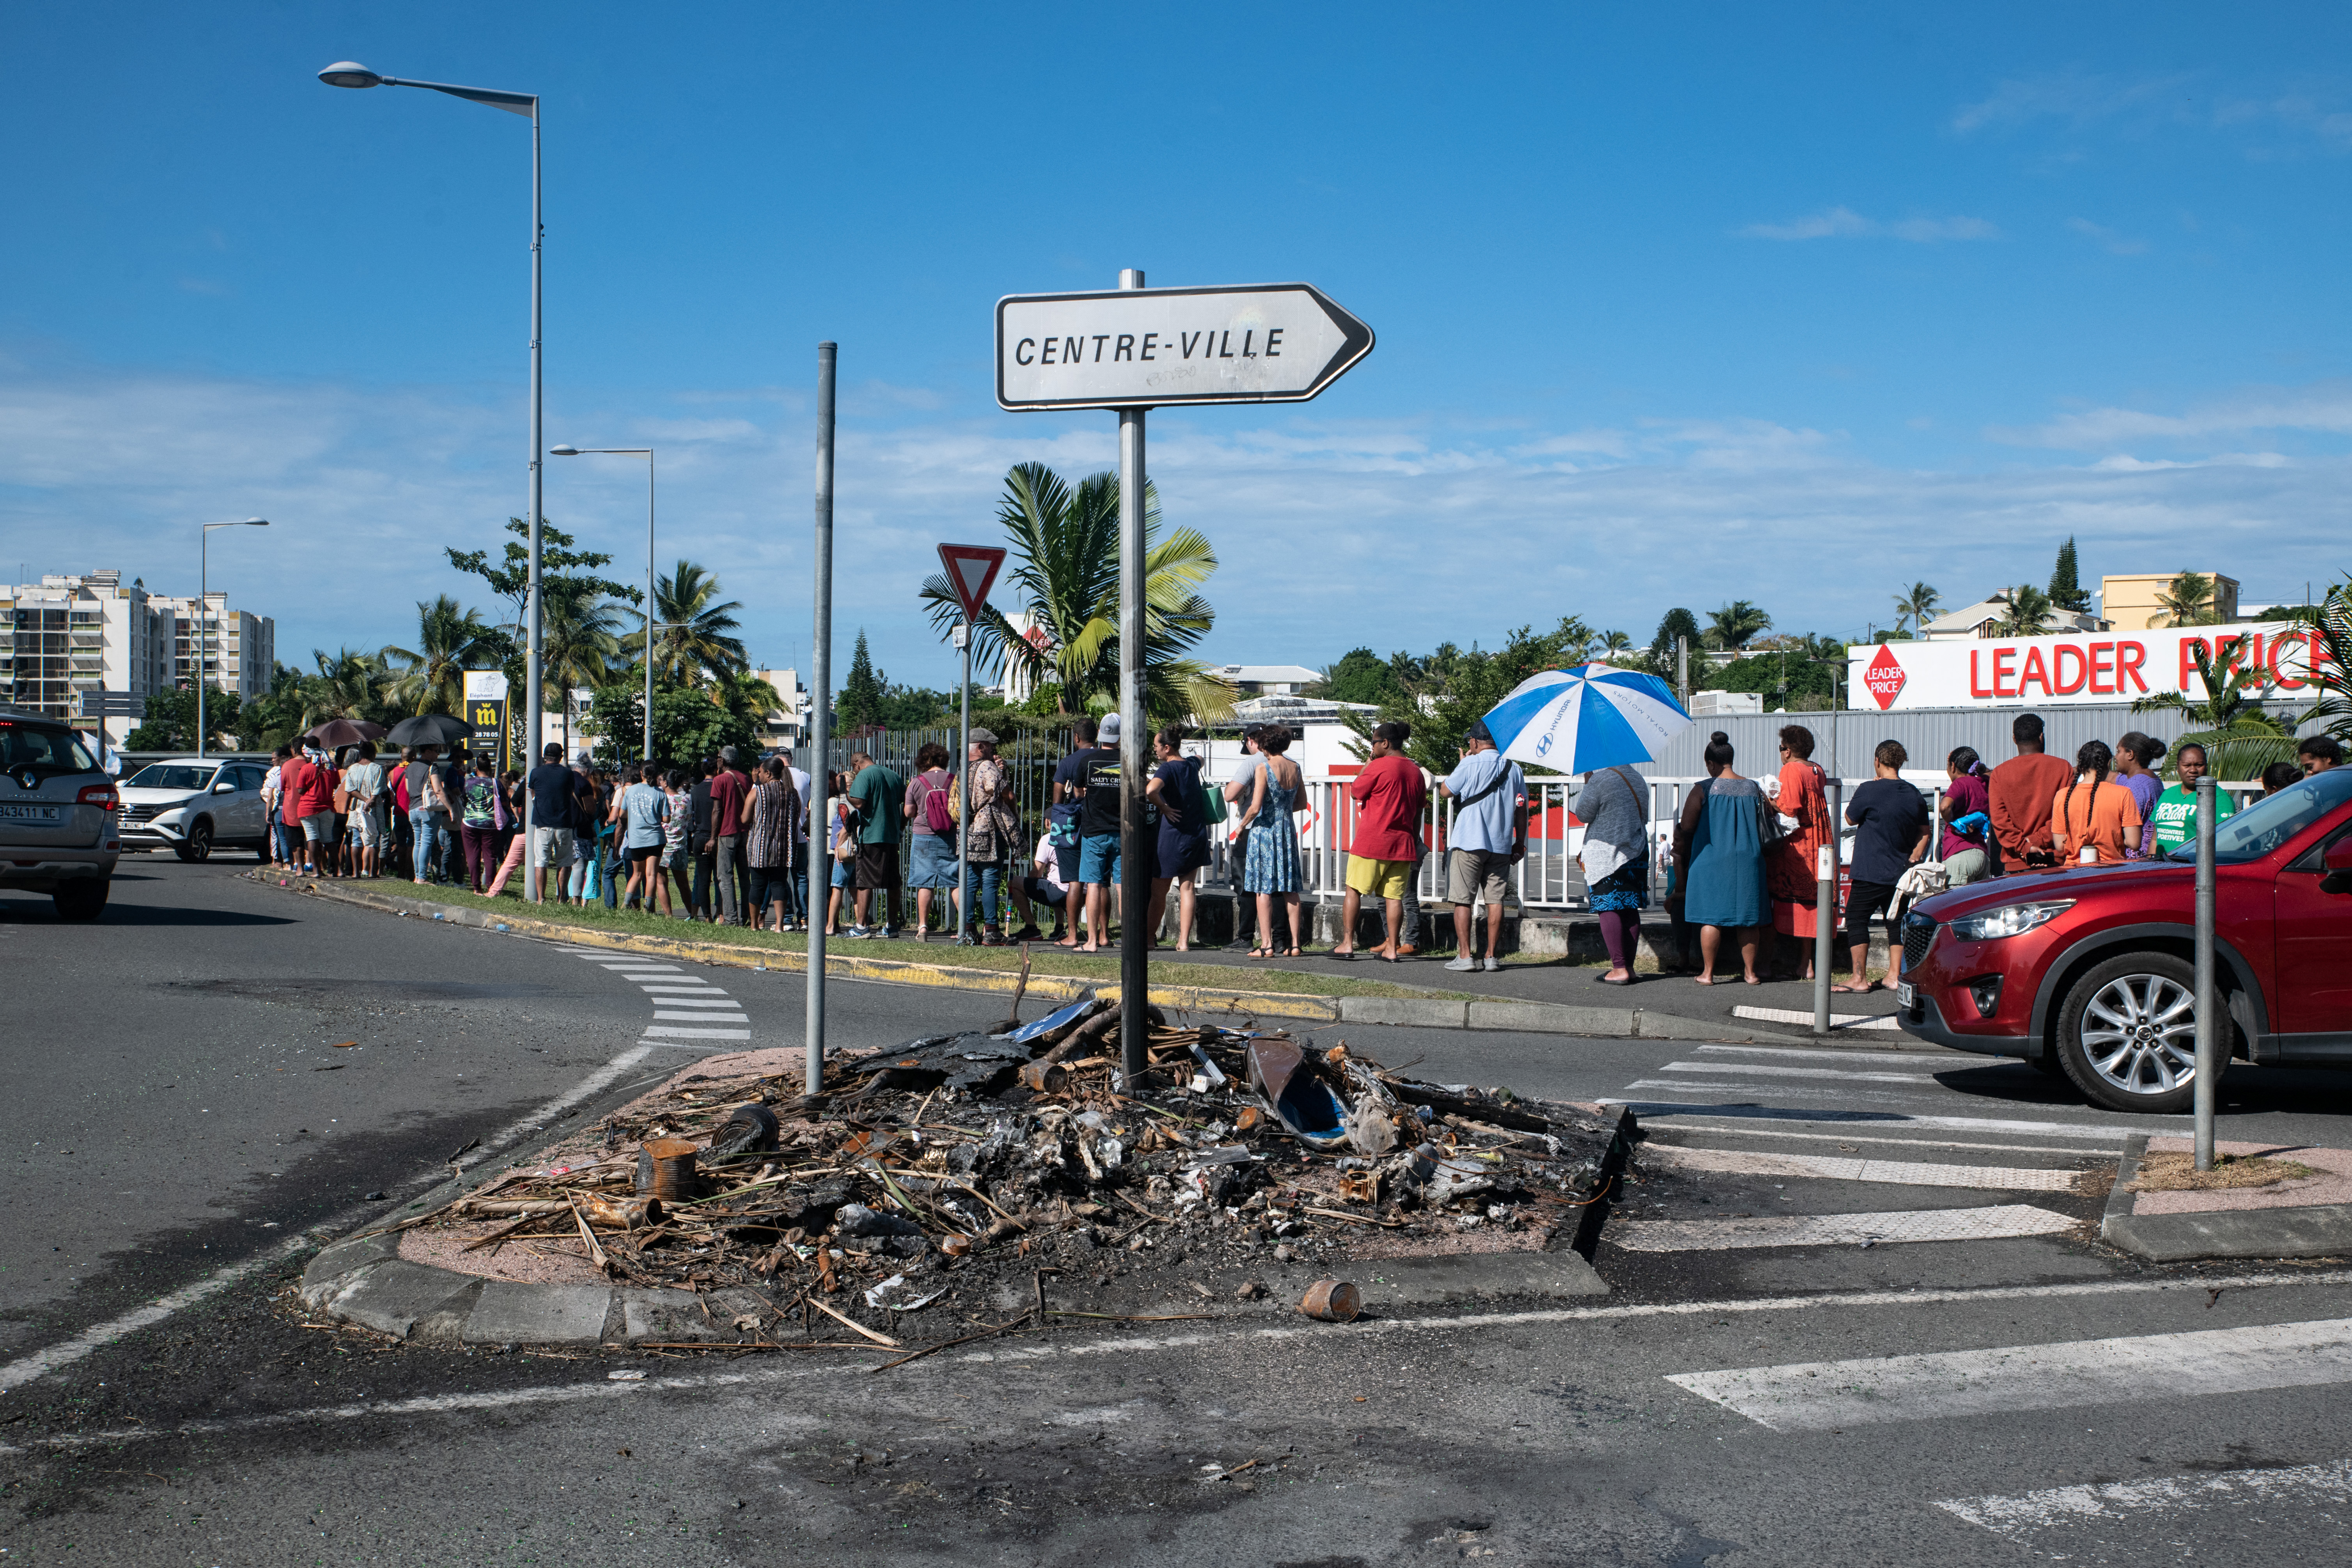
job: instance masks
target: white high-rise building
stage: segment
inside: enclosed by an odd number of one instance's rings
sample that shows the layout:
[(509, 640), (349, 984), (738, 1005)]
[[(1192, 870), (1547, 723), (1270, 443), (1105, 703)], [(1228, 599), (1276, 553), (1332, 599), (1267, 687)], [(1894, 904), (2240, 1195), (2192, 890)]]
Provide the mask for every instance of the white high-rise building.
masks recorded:
[(759, 669), (751, 672), (752, 678), (766, 682), (776, 694), (776, 700), (762, 715), (761, 740), (762, 748), (788, 750), (804, 742), (811, 714), (811, 697), (793, 668)]
[(225, 591), (205, 595), (200, 616), (197, 597), (152, 596), (150, 603), (169, 617), (166, 631), (171, 642), (172, 685), (193, 688), (197, 677), (200, 633), (206, 639), (200, 654), (207, 685), (245, 698), (268, 692), (274, 674), (274, 619), (228, 608)]
[[(140, 582), (122, 585), (118, 570), (107, 569), (78, 574), (45, 574), (38, 583), (14, 585), (0, 601), (0, 700), (53, 718), (73, 719), (76, 691), (103, 691), (142, 698), (171, 689), (170, 651), (171, 620)], [(109, 740), (118, 744), (141, 721), (120, 717), (103, 721)]]

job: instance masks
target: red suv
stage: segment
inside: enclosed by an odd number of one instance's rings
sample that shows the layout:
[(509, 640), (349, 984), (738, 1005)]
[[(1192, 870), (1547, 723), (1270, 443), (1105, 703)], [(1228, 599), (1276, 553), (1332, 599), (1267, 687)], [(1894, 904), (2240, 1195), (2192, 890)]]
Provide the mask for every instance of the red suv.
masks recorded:
[[(2167, 858), (2029, 872), (1970, 885), (1924, 900), (1903, 920), (1897, 1018), (1907, 1033), (1950, 1047), (2027, 1059), (2068, 1078), (2094, 1102), (2122, 1111), (2171, 1113), (2189, 1106), (2194, 1071), (2194, 844)], [(2352, 1065), (2352, 767), (2315, 773), (2221, 821), (2217, 831), (2217, 981), (2231, 1027), (2223, 1035), (2232, 1057), (2264, 1065)]]

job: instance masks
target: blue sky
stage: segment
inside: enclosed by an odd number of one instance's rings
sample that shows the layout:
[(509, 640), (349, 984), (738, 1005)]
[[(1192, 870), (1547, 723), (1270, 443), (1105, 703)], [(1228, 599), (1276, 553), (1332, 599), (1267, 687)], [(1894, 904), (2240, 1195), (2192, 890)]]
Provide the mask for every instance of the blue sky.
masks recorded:
[[(0, 68), (10, 223), (0, 254), (0, 566), (36, 573), (110, 565), (190, 592), (199, 521), (266, 514), (270, 532), (220, 536), (214, 581), (278, 623), (280, 658), (404, 639), (420, 596), (466, 589), (439, 550), (480, 543), (523, 506), (528, 123), (433, 93), (329, 89), (313, 73), (344, 57), (394, 75), (541, 91), (547, 106), (547, 439), (661, 447), (664, 551), (718, 569), (764, 663), (806, 660), (814, 343), (842, 342), (838, 638), (864, 626), (893, 679), (945, 686), (954, 668), (913, 601), (939, 539), (988, 541), (1003, 469), (1032, 458), (1083, 473), (1114, 460), (1110, 415), (1002, 413), (990, 398), (990, 306), (1003, 293), (1109, 286), (1128, 265), (1163, 285), (1305, 279), (1373, 323), (1380, 347), (1315, 404), (1155, 415), (1152, 467), (1169, 512), (1218, 546), (1216, 658), (1323, 665), (1356, 644), (1420, 649), (1574, 613), (1645, 640), (1665, 607), (1758, 599), (1785, 629), (1862, 634), (1915, 577), (1958, 603), (2046, 574), (2058, 540), (2077, 535), (2086, 573), (2221, 568), (2262, 601), (2352, 569), (2341, 502), (2352, 405), (2344, 269), (2352, 153), (2352, 19), (2340, 5), (1195, 6), (468, 6), (415, 4), (20, 7)], [(548, 515), (642, 570), (642, 471), (621, 459), (550, 459)]]

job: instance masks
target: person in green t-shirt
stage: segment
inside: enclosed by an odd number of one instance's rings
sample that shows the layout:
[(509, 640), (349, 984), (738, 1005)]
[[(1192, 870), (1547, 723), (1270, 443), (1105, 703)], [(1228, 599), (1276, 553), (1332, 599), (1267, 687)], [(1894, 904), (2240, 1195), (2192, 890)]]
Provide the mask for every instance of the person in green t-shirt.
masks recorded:
[[(2175, 756), (2179, 782), (2162, 792), (2149, 815), (2154, 832), (2154, 853), (2161, 858), (2196, 840), (2196, 785), (2209, 767), (2204, 747), (2192, 742), (2179, 748)], [(2228, 792), (2216, 789), (2218, 824), (2234, 815), (2235, 804)]]
[[(898, 773), (861, 752), (851, 755), (856, 771), (848, 795), (856, 813), (858, 847), (853, 924), (846, 934), (849, 938), (895, 937), (902, 922), (902, 892), (898, 863), (900, 839), (904, 831), (906, 781)], [(888, 923), (877, 930), (867, 923), (875, 890), (887, 890)]]

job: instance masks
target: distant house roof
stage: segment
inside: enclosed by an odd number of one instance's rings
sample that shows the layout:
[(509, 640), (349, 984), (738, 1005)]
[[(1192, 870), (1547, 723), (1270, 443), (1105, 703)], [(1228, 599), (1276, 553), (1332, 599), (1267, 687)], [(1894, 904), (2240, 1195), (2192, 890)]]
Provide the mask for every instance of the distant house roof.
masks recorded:
[(1343, 711), (1377, 713), (1376, 705), (1286, 696), (1269, 696), (1239, 700), (1233, 705), (1236, 719), (1243, 723), (1280, 723), (1294, 726), (1308, 723), (1339, 721)]
[(1253, 686), (1278, 685), (1299, 686), (1321, 681), (1324, 676), (1319, 669), (1298, 666), (1254, 666), (1234, 664), (1216, 668), (1212, 673), (1229, 682)]
[[(2008, 605), (2003, 600), (1987, 599), (1946, 615), (1926, 624), (1918, 633), (1923, 639), (1931, 640), (1989, 637), (1996, 634), (1991, 629), (2007, 616)], [(2042, 635), (2080, 632), (2095, 632), (2108, 629), (2108, 623), (2089, 613), (2052, 609), (2042, 619)]]

